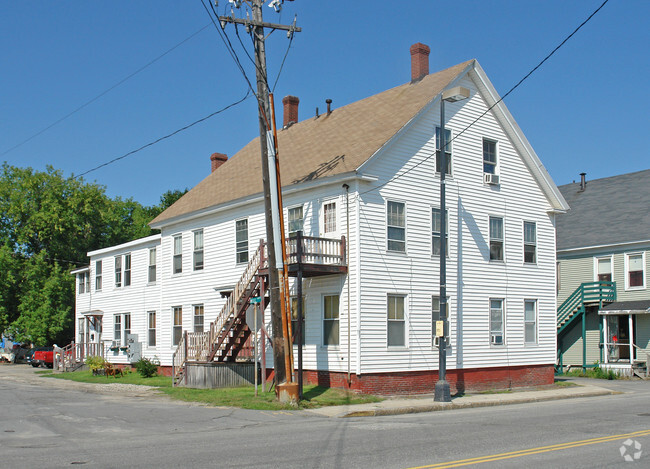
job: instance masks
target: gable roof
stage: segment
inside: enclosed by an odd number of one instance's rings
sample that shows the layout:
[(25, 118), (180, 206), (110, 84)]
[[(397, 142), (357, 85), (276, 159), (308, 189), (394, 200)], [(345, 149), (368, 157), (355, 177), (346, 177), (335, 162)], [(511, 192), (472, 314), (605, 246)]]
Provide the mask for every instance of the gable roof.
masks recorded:
[(559, 186), (560, 190), (572, 208), (568, 213), (557, 215), (557, 251), (645, 241), (650, 240), (650, 169), (642, 171), (588, 181), (585, 190), (580, 192), (580, 182)]
[[(532, 148), (503, 103), (498, 101), (498, 94), (476, 60), (469, 60), (439, 72), (428, 75), (418, 81), (408, 83), (336, 109), (331, 113), (302, 121), (278, 132), (278, 145), (284, 191), (291, 186), (343, 175), (355, 175), (362, 165), (378, 152), (431, 103), (437, 99), (442, 91), (469, 73), (478, 81), (479, 89), (489, 106), (494, 105), (493, 111), (524, 159), (526, 164), (547, 197), (552, 210), (567, 210), (568, 206)], [(193, 216), (202, 215), (227, 204), (246, 201), (263, 193), (259, 136), (252, 141), (151, 222), (150, 227), (157, 228)]]
[[(281, 164), (283, 187), (291, 185), (355, 171), (358, 167), (375, 153), (429, 102), (473, 62), (468, 61), (442, 71), (428, 75), (418, 82), (405, 84), (334, 110), (317, 118), (306, 119), (278, 132), (279, 159)], [(151, 222), (154, 227), (196, 211), (201, 211), (222, 204), (262, 193), (262, 178), (259, 136), (252, 141)]]

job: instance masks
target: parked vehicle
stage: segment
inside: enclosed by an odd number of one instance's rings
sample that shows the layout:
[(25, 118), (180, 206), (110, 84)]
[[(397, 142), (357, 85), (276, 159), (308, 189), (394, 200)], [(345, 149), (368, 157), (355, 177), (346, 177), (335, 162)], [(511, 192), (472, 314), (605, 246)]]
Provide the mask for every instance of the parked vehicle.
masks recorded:
[(53, 368), (53, 347), (39, 347), (34, 349), (31, 359), (30, 364), (34, 367), (45, 366), (49, 368)]

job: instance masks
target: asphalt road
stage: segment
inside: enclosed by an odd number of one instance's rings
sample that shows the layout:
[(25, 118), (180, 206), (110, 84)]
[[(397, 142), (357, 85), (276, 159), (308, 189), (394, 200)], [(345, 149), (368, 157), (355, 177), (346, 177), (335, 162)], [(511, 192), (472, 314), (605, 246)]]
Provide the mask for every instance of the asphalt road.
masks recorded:
[[(338, 468), (483, 467), (550, 467), (555, 468), (650, 467), (650, 381), (599, 381), (595, 383), (624, 393), (617, 395), (505, 406), (395, 416), (337, 419), (325, 418), (302, 412), (276, 412), (207, 407), (175, 402), (149, 391), (116, 390), (39, 377), (26, 365), (0, 366), (0, 468), (56, 468), (83, 465), (90, 467), (237, 467)], [(624, 454), (640, 454), (640, 458), (626, 463), (619, 448), (629, 439), (632, 443)]]

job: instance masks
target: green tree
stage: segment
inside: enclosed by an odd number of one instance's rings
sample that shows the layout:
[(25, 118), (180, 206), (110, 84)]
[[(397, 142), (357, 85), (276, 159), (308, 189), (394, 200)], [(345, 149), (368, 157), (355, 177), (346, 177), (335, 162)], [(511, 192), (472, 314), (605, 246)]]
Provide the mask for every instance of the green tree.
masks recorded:
[(146, 208), (132, 199), (108, 198), (103, 186), (70, 176), (66, 178), (61, 171), (49, 167), (44, 171), (36, 171), (31, 168), (19, 168), (3, 163), (0, 172), (0, 331), (11, 330), (17, 340), (32, 341), (37, 344), (65, 343), (72, 339), (74, 300), (74, 278), (68, 271), (88, 263), (87, 252), (145, 237), (154, 233), (147, 223), (188, 191), (167, 191), (162, 195), (160, 204)]

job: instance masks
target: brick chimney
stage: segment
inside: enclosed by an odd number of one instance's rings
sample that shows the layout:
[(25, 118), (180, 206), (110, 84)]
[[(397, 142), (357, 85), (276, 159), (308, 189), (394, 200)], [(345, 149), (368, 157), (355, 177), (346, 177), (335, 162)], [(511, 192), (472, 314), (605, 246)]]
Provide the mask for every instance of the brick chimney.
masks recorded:
[(223, 164), (228, 160), (228, 158), (226, 154), (218, 153), (213, 153), (210, 158), (211, 162), (211, 172), (214, 172), (216, 170)]
[(417, 43), (410, 46), (411, 60), (411, 82), (415, 82), (420, 80), (425, 76), (429, 74), (429, 61), (430, 47), (421, 43)]
[(286, 128), (292, 124), (298, 122), (298, 112), (299, 98), (294, 96), (289, 95), (283, 98), (282, 102), (284, 106), (283, 111), (284, 116), (283, 121), (283, 128)]

